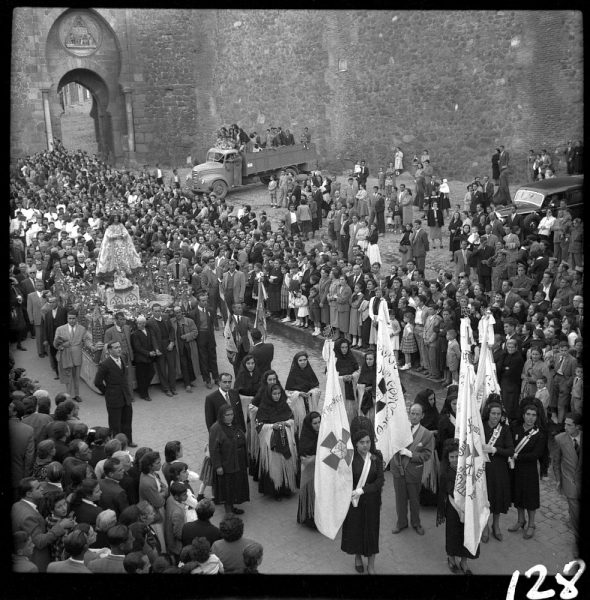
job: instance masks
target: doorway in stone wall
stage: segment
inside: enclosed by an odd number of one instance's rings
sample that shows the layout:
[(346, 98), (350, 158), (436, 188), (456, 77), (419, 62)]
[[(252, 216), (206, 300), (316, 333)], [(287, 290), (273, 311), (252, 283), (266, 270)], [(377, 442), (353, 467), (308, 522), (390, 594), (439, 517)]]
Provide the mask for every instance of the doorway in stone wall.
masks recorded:
[(109, 162), (113, 159), (112, 129), (110, 113), (107, 109), (109, 102), (109, 94), (107, 86), (102, 78), (92, 71), (85, 69), (75, 69), (65, 74), (61, 79), (57, 87), (57, 91), (61, 110), (60, 118), (61, 132), (61, 141), (68, 150), (73, 151), (81, 149), (86, 151), (89, 155), (97, 154), (101, 160)]

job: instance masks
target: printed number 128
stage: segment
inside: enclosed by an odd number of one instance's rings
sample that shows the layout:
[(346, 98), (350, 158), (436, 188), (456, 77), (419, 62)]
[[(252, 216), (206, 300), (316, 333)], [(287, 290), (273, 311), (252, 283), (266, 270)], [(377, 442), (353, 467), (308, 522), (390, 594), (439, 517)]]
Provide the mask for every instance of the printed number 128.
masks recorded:
[[(565, 575), (573, 575), (569, 581), (559, 573), (555, 575), (556, 582), (563, 587), (559, 597), (563, 600), (570, 600), (578, 596), (578, 591), (575, 585), (585, 570), (585, 561), (578, 559), (565, 564), (563, 571)], [(545, 600), (553, 597), (556, 593), (555, 589), (550, 589), (543, 591), (539, 590), (547, 575), (547, 568), (543, 565), (535, 565), (526, 571), (524, 575), (529, 579), (535, 573), (539, 574), (537, 580), (531, 589), (527, 592), (526, 597), (530, 600)], [(520, 574), (518, 570), (513, 572), (507, 591), (506, 600), (514, 600), (515, 592)]]

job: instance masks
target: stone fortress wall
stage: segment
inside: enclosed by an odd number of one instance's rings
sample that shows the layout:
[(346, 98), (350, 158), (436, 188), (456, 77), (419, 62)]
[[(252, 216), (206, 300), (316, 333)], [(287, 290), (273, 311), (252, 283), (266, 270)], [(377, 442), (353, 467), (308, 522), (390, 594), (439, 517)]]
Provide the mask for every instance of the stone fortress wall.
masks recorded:
[[(522, 175), (529, 148), (554, 150), (560, 144), (583, 137), (583, 36), (581, 11), (344, 11), (104, 9), (17, 8), (13, 14), (11, 97), (11, 150), (13, 158), (44, 149), (47, 145), (44, 98), (55, 138), (60, 136), (59, 86), (74, 80), (91, 89), (96, 99), (95, 119), (99, 145), (121, 164), (146, 163), (183, 167), (188, 156), (201, 161), (219, 126), (237, 122), (248, 131), (255, 129), (262, 134), (270, 124), (292, 129), (297, 139), (304, 125), (309, 127), (324, 164), (334, 169), (351, 168), (353, 159), (364, 157), (374, 172), (390, 156), (393, 145), (401, 145), (408, 165), (413, 152), (428, 148), (438, 173), (458, 180), (489, 172), (491, 155), (496, 144), (504, 144), (511, 154), (514, 176)], [(67, 47), (68, 31), (89, 31), (90, 49)], [(130, 151), (129, 122), (134, 143)]]

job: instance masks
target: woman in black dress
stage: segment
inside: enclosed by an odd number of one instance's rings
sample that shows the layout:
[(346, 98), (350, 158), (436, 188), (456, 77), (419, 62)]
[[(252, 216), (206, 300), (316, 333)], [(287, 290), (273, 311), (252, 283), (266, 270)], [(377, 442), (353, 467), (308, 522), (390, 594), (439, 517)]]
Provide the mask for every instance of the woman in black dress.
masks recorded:
[[(510, 485), (510, 478), (508, 460), (514, 453), (514, 446), (511, 433), (508, 425), (502, 422), (502, 407), (499, 401), (487, 401), (482, 415), (483, 427), (486, 443), (483, 448), (488, 454), (490, 461), (485, 463), (488, 499), (490, 503), (490, 511), (493, 517), (492, 526), (492, 534), (498, 541), (502, 541), (503, 537), (500, 531), (500, 513), (506, 514), (511, 504)], [(485, 543), (489, 540), (489, 529), (487, 524), (482, 534), (481, 541)]]
[(436, 525), (446, 522), (446, 549), (448, 566), (452, 573), (462, 573), (468, 575), (472, 574), (467, 565), (467, 558), (475, 559), (479, 557), (480, 548), (478, 544), (475, 556), (463, 545), (464, 535), (464, 526), (455, 507), (454, 494), (455, 480), (457, 473), (457, 468), (459, 452), (459, 441), (454, 439), (448, 439), (445, 443), (443, 450), (443, 458), (441, 465), (439, 483), (438, 505)]
[(379, 540), (381, 497), (381, 493), (384, 482), (383, 467), (383, 457), (379, 451), (371, 452), (371, 440), (369, 432), (364, 429), (355, 430), (352, 434), (352, 440), (355, 450), (352, 462), (353, 486), (351, 497), (351, 504), (342, 527), (342, 535), (341, 548), (346, 554), (355, 554), (355, 570), (360, 573), (364, 573), (364, 566), (362, 556), (368, 557), (367, 573), (375, 574), (374, 566), (375, 556), (379, 551)]
[[(515, 446), (513, 458), (511, 462), (514, 466), (512, 470), (512, 501), (518, 512), (518, 521), (507, 530), (515, 533), (522, 527), (524, 531), (523, 538), (528, 540), (534, 536), (535, 526), (535, 514), (540, 505), (539, 474), (537, 464), (542, 457), (546, 443), (546, 434), (537, 426), (538, 416), (538, 408), (533, 404), (529, 404), (523, 407), (522, 421), (515, 422), (512, 433)], [(525, 520), (525, 509), (528, 514), (528, 524)]]
[(496, 152), (492, 155), (491, 159), (492, 169), (492, 179), (497, 186), (500, 175), (499, 161), (500, 157), (500, 148), (495, 148)]
[(420, 492), (420, 504), (423, 506), (437, 506), (438, 481), (439, 475), (439, 464), (438, 455), (434, 452), (437, 441), (438, 428), (440, 416), (436, 406), (436, 399), (434, 391), (428, 388), (418, 393), (415, 398), (414, 403), (420, 404), (423, 410), (423, 417), (420, 424), (433, 433), (433, 439), (432, 456), (424, 463), (424, 467)]
[(247, 455), (246, 440), (244, 432), (234, 424), (234, 408), (226, 405), (221, 407), (218, 412), (217, 422), (212, 425), (209, 434), (209, 449), (213, 472), (213, 493), (216, 501), (224, 503), (226, 514), (243, 514), (244, 510), (234, 507), (234, 504), (240, 504), (249, 500), (249, 485), (247, 471)]
[(450, 233), (449, 240), (449, 249), (451, 253), (451, 259), (453, 259), (455, 251), (460, 249), (460, 244), (459, 235), (461, 231), (462, 226), (462, 222), (459, 211), (454, 211), (448, 228)]
[(358, 405), (355, 396), (355, 384), (360, 372), (359, 365), (349, 349), (349, 343), (345, 338), (341, 338), (334, 343), (334, 351), (336, 358), (336, 369), (339, 376), (339, 380), (344, 382), (345, 402), (345, 406), (349, 422), (358, 414)]
[(290, 496), (297, 488), (296, 482), (297, 468), (297, 454), (294, 430), (294, 420), (292, 411), (288, 404), (285, 392), (278, 383), (271, 387), (270, 394), (265, 394), (256, 415), (256, 429), (258, 433), (260, 450), (259, 455), (258, 488), (260, 493), (271, 495), (277, 500), (281, 500), (283, 496)]
[(374, 351), (369, 351), (364, 356), (364, 361), (362, 366), (357, 384), (357, 389), (361, 414), (365, 415), (374, 425), (375, 411), (376, 385), (376, 357)]
[(256, 418), (257, 411), (265, 395), (270, 395), (270, 391), (273, 385), (279, 383), (276, 371), (272, 370), (267, 370), (262, 376), (258, 390), (248, 407), (247, 431), (246, 435), (249, 453), (249, 472), (254, 481), (258, 481), (259, 461), (259, 440), (258, 436), (254, 430), (254, 425)]
[(445, 402), (441, 410), (438, 428), (437, 443), (437, 453), (440, 461), (442, 459), (442, 455), (444, 444), (446, 440), (455, 438), (456, 415), (458, 396), (458, 385), (450, 385), (447, 389), (447, 394)]
[(315, 493), (314, 486), (315, 460), (317, 449), (318, 434), (321, 421), (321, 415), (315, 411), (311, 411), (305, 418), (303, 424), (299, 440), (300, 471), (301, 471), (297, 522), (302, 523), (315, 529), (314, 514)]
[(293, 358), (290, 370), (285, 385), (286, 393), (295, 416), (296, 428), (296, 433), (301, 430), (303, 420), (310, 411), (316, 411), (321, 412), (324, 403), (320, 404), (321, 393), (319, 387), (319, 381), (314, 371), (309, 362), (309, 357), (307, 351), (302, 351), (295, 354)]

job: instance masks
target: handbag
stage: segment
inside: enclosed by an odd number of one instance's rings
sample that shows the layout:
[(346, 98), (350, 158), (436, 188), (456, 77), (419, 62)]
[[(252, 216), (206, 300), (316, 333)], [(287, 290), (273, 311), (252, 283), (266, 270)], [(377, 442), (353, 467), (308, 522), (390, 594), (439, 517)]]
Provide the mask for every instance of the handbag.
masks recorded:
[(400, 245), (399, 248), (399, 252), (403, 254), (406, 254), (408, 251), (408, 246), (406, 245)]

